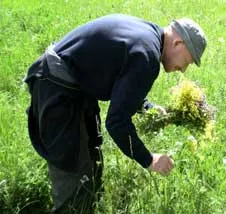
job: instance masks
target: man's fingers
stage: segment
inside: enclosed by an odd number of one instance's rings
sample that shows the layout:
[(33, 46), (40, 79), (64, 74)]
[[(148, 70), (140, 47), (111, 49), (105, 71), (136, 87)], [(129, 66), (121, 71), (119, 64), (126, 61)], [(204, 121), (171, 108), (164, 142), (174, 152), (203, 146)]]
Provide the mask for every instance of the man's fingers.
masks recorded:
[(171, 158), (168, 162), (168, 166), (171, 170), (174, 166), (174, 163), (172, 159)]
[(170, 167), (166, 165), (167, 166), (161, 167), (163, 168), (159, 168), (155, 171), (157, 172), (161, 173), (160, 174), (165, 176), (168, 175), (171, 170), (171, 168)]
[(160, 173), (161, 175), (166, 176), (169, 174), (170, 170), (168, 169), (162, 169), (162, 171)]
[(167, 174), (168, 176), (169, 170), (168, 169), (164, 169), (162, 172), (162, 174), (166, 176)]
[(161, 170), (163, 175), (168, 175), (173, 168), (173, 161), (170, 159), (169, 159), (166, 164)]
[(157, 154), (153, 154), (153, 161), (151, 166), (152, 170), (159, 173), (164, 176), (168, 175), (171, 170), (172, 170), (174, 164), (172, 159), (167, 155)]
[(160, 106), (156, 106), (156, 108), (161, 114), (166, 115), (167, 115), (167, 113), (164, 107)]

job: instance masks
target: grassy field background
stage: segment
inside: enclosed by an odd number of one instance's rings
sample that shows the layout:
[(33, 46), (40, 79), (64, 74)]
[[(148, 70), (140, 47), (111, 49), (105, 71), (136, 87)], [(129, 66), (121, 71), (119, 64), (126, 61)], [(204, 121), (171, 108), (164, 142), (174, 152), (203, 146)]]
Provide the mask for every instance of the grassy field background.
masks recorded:
[[(224, 161), (226, 157), (226, 111), (226, 1), (222, 0), (173, 0), (56, 0), (0, 0), (0, 7), (0, 160), (0, 213), (4, 214), (29, 213), (35, 214), (48, 213), (52, 203), (49, 196), (50, 190), (45, 162), (37, 156), (30, 144), (28, 136), (25, 110), (29, 104), (29, 95), (26, 87), (22, 81), (28, 67), (45, 49), (50, 43), (59, 39), (67, 32), (87, 21), (109, 13), (124, 13), (140, 17), (157, 23), (162, 26), (166, 26), (172, 18), (188, 17), (193, 19), (201, 25), (207, 35), (208, 45), (202, 61), (202, 66), (198, 68), (192, 65), (185, 74), (188, 79), (196, 81), (204, 88), (209, 103), (217, 108), (215, 131), (212, 137), (196, 135), (183, 127), (169, 126), (154, 136), (148, 134), (141, 137), (149, 149), (154, 152), (165, 152), (174, 154), (175, 168), (169, 177), (162, 177), (154, 173), (150, 174), (135, 163), (124, 156), (119, 150), (108, 135), (103, 124), (104, 142), (103, 148), (105, 165), (104, 177), (105, 191), (101, 201), (97, 204), (97, 213), (104, 213), (121, 214), (126, 213), (141, 214), (158, 213), (156, 214), (176, 213), (191, 214), (195, 213), (226, 214), (226, 165)], [(148, 98), (155, 103), (167, 106), (169, 102), (170, 88), (178, 82), (180, 75), (176, 74), (166, 74), (162, 70), (160, 76), (156, 81)], [(194, 135), (197, 141), (197, 147), (195, 151), (188, 146), (188, 137)], [(108, 103), (101, 103), (102, 109), (102, 120), (104, 121)]]

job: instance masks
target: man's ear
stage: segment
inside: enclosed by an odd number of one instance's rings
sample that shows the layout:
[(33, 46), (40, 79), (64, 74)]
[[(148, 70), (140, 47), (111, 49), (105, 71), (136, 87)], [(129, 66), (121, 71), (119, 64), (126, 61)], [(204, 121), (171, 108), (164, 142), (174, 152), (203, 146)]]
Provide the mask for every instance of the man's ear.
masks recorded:
[(175, 38), (173, 41), (173, 47), (175, 47), (181, 44), (183, 44), (183, 40), (182, 40), (179, 38)]

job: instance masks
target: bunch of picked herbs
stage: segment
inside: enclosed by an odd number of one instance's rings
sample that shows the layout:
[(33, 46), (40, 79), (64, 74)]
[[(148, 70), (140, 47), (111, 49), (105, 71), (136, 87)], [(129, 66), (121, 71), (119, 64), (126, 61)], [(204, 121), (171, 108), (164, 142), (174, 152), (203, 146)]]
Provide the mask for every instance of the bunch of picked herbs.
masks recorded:
[(155, 132), (161, 129), (170, 124), (182, 125), (194, 130), (205, 131), (205, 129), (210, 123), (213, 124), (214, 120), (215, 108), (207, 104), (206, 96), (203, 89), (196, 84), (195, 82), (184, 79), (183, 78), (178, 85), (174, 86), (171, 90), (171, 103), (167, 108), (166, 106), (167, 113), (165, 116), (154, 108), (149, 109), (143, 113), (135, 116), (135, 122), (138, 128), (141, 133)]

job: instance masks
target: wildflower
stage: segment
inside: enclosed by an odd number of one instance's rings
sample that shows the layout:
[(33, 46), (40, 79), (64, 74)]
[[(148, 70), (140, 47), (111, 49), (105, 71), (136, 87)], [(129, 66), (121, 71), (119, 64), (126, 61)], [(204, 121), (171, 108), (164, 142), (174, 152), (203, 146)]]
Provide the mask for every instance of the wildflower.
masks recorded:
[(81, 183), (83, 184), (88, 181), (89, 181), (89, 179), (87, 175), (83, 175), (83, 176), (80, 180)]
[(199, 145), (200, 145), (201, 150), (203, 151), (207, 149), (207, 145), (205, 141), (202, 140)]
[(187, 140), (192, 142), (196, 142), (197, 144), (197, 141), (195, 137), (191, 135), (192, 136), (188, 136)]
[(197, 149), (197, 141), (194, 136), (190, 136), (186, 139), (188, 140), (187, 144), (188, 142), (188, 146), (191, 152), (194, 153)]
[(212, 119), (210, 122), (206, 124), (206, 126), (204, 130), (205, 134), (205, 138), (211, 140), (213, 137), (214, 123), (214, 122)]
[(204, 161), (205, 159), (205, 157), (203, 155), (199, 154), (196, 156), (201, 160), (199, 161)]
[(225, 41), (223, 37), (219, 37), (218, 40), (220, 43), (224, 43)]
[(224, 158), (223, 159), (223, 163), (226, 167), (226, 157)]
[(6, 184), (7, 183), (5, 179), (1, 181), (0, 182), (0, 186), (2, 186)]

